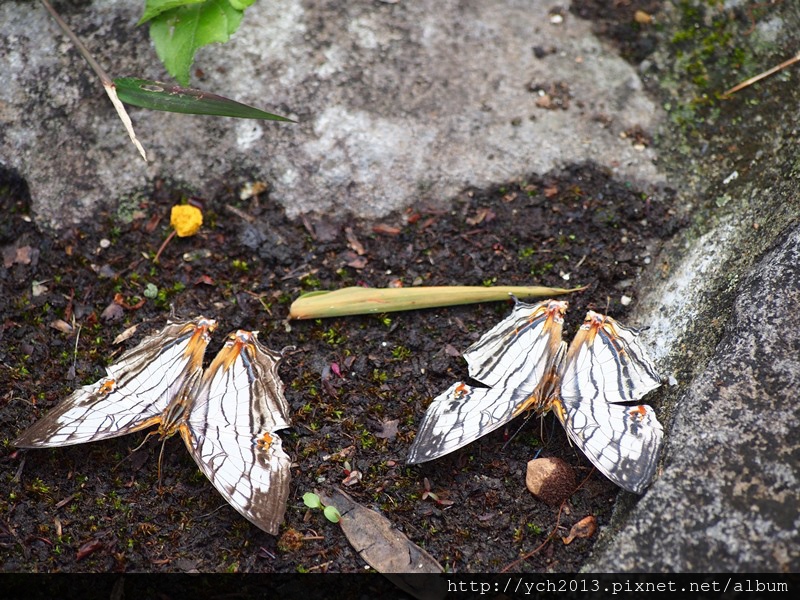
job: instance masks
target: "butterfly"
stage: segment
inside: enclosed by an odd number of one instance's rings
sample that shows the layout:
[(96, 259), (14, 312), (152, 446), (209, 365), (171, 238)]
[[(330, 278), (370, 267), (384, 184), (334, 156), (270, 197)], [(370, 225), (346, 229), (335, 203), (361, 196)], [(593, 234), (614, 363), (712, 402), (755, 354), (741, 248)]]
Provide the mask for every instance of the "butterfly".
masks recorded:
[(515, 300), (515, 306), (511, 314), (485, 334), (464, 352), (470, 377), (483, 386), (459, 382), (435, 398), (426, 412), (407, 458), (409, 464), (425, 462), (449, 453), (500, 427), (523, 412), (530, 411), (542, 416), (552, 411), (564, 427), (569, 438), (603, 474), (622, 488), (635, 493), (643, 493), (655, 474), (663, 436), (663, 429), (651, 407), (637, 403), (645, 394), (661, 385), (662, 379), (636, 338), (640, 330), (627, 327), (609, 317), (590, 310), (569, 348), (562, 338), (563, 318), (569, 304), (565, 301), (547, 300), (534, 305)]
[(257, 340), (257, 332), (239, 330), (230, 334), (223, 347), (204, 372), (202, 363), (205, 351), (217, 322), (201, 316), (189, 321), (169, 321), (165, 328), (122, 355), (119, 361), (107, 368), (107, 376), (94, 384), (80, 388), (19, 436), (14, 445), (24, 448), (59, 447), (112, 438), (155, 426), (162, 439), (179, 433), (198, 466), (224, 498), (243, 516), (268, 533), (277, 534), (285, 512), (289, 491), (291, 460), (282, 449), (280, 437), (274, 432), (290, 426), (289, 408), (277, 370), (281, 355), (266, 348)]

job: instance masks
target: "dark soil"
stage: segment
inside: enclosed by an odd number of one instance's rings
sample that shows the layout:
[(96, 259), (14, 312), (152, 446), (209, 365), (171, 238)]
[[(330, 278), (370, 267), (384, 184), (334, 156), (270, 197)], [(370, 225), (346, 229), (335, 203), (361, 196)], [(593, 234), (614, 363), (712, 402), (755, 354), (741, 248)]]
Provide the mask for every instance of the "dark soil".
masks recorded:
[[(353, 285), (507, 285), (590, 286), (571, 297), (564, 339), (570, 339), (587, 308), (605, 311), (624, 322), (630, 308), (620, 303), (622, 295), (637, 299), (636, 277), (678, 225), (669, 191), (651, 197), (589, 164), (491, 189), (466, 192), (445, 212), (418, 207), (376, 223), (307, 218), (291, 223), (266, 195), (241, 202), (234, 190), (204, 200), (205, 225), (197, 236), (169, 242), (157, 267), (151, 258), (168, 235), (169, 207), (185, 199), (179, 191), (159, 186), (152, 194), (54, 237), (38, 231), (30, 219), (27, 189), (10, 173), (0, 171), (0, 243), (4, 258), (0, 279), (0, 571), (177, 572), (193, 571), (292, 572), (301, 571), (364, 572), (365, 565), (337, 527), (303, 505), (303, 493), (341, 486), (349, 470), (361, 471), (361, 481), (344, 489), (358, 502), (377, 510), (448, 569), (457, 572), (497, 571), (512, 564), (515, 571), (575, 572), (582, 566), (597, 536), (562, 543), (571, 526), (590, 514), (601, 527), (608, 523), (618, 491), (571, 445), (553, 417), (517, 421), (444, 458), (411, 468), (403, 460), (430, 399), (467, 373), (460, 352), (511, 310), (508, 302), (373, 316), (286, 322), (289, 304), (302, 292)], [(160, 443), (141, 434), (67, 448), (19, 451), (10, 442), (75, 388), (96, 381), (116, 356), (165, 324), (171, 305), (181, 318), (201, 314), (221, 321), (207, 356), (213, 356), (229, 329), (259, 329), (261, 340), (276, 350), (292, 345), (280, 369), (294, 424), (280, 435), (295, 464), (286, 520), (279, 538), (264, 533), (231, 509), (202, 475), (177, 436), (165, 442), (161, 487), (157, 486)], [(593, 20), (597, 32), (610, 38), (633, 63), (652, 52), (653, 38), (633, 17), (636, 8), (655, 13), (661, 3), (589, 2), (573, 3), (572, 13)], [(575, 469), (580, 484), (566, 503), (553, 507), (537, 501), (525, 488), (525, 463), (536, 455), (561, 457)], [(116, 296), (127, 306), (116, 319), (106, 318)], [(139, 326), (131, 339), (115, 345), (114, 338), (134, 324)], [(76, 326), (70, 333), (55, 328), (58, 319)], [(144, 297), (149, 284), (158, 290), (155, 298)]]
[[(115, 209), (56, 238), (39, 232), (29, 219), (25, 186), (5, 173), (0, 210), (4, 216), (0, 237), (5, 263), (0, 272), (0, 571), (364, 571), (365, 565), (336, 526), (302, 504), (303, 493), (342, 485), (348, 469), (362, 472), (361, 481), (344, 489), (358, 502), (380, 512), (451, 571), (498, 571), (530, 552), (513, 570), (571, 572), (580, 569), (596, 538), (561, 541), (573, 524), (592, 514), (600, 527), (608, 523), (618, 489), (593, 469), (552, 418), (519, 420), (444, 458), (417, 467), (405, 466), (404, 458), (426, 407), (433, 397), (467, 372), (458, 353), (511, 310), (506, 302), (373, 316), (286, 322), (290, 302), (305, 291), (355, 285), (589, 285), (586, 291), (571, 295), (564, 339), (570, 339), (588, 307), (608, 312), (624, 322), (630, 306), (620, 304), (622, 295), (637, 298), (636, 277), (678, 225), (668, 192), (652, 198), (591, 165), (579, 165), (559, 173), (462, 194), (446, 213), (419, 206), (378, 223), (313, 219), (291, 223), (266, 195), (241, 202), (234, 191), (204, 201), (205, 224), (197, 236), (170, 241), (157, 267), (151, 258), (168, 234), (169, 207), (181, 200), (181, 193), (160, 187), (128, 208), (129, 222)], [(166, 441), (161, 489), (158, 485), (159, 442), (152, 438), (134, 453), (145, 433), (67, 448), (19, 451), (10, 442), (78, 386), (96, 381), (119, 354), (165, 324), (171, 304), (182, 318), (201, 314), (221, 321), (206, 357), (214, 355), (227, 331), (240, 328), (261, 330), (260, 339), (275, 350), (290, 346), (280, 370), (292, 410), (293, 427), (280, 433), (295, 464), (286, 520), (279, 538), (263, 533), (228, 506), (199, 471), (177, 436)], [(525, 463), (536, 455), (561, 457), (575, 468), (579, 487), (564, 505), (552, 507), (538, 501), (525, 489)], [(128, 307), (116, 321), (102, 316), (117, 294)], [(136, 323), (139, 327), (131, 339), (115, 346), (114, 338)], [(59, 319), (81, 328), (67, 334), (52, 326)], [(149, 283), (158, 287), (156, 298), (144, 298)], [(426, 494), (426, 482), (439, 501)]]

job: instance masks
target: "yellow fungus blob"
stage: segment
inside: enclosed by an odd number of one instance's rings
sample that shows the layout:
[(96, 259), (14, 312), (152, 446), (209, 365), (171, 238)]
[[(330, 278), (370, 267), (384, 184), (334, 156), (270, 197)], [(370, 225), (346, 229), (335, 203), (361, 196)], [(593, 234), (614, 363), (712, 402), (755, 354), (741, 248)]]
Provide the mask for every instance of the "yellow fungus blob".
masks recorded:
[(199, 230), (202, 224), (203, 219), (201, 210), (194, 206), (188, 205), (176, 205), (172, 207), (171, 212), (170, 223), (179, 237), (186, 237), (195, 235)]

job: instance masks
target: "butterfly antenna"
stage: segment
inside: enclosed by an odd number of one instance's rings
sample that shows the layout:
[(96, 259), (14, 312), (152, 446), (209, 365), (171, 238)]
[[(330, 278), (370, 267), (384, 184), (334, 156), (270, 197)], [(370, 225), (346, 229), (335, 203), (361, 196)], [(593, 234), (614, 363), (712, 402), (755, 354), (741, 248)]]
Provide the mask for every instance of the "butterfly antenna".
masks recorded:
[(518, 427), (505, 443), (502, 448), (500, 452), (505, 451), (506, 448), (511, 442), (519, 433), (533, 415), (533, 411), (528, 411), (520, 426)]
[(552, 425), (550, 426), (550, 430), (547, 436), (545, 436), (544, 431), (544, 424), (547, 413), (540, 415), (540, 437), (543, 441), (543, 445), (546, 438), (548, 440), (547, 444), (551, 440), (554, 434), (555, 424), (556, 420), (554, 417), (551, 421)]
[(162, 461), (167, 437), (163, 438), (158, 461), (158, 485), (159, 491), (161, 490), (162, 472)]

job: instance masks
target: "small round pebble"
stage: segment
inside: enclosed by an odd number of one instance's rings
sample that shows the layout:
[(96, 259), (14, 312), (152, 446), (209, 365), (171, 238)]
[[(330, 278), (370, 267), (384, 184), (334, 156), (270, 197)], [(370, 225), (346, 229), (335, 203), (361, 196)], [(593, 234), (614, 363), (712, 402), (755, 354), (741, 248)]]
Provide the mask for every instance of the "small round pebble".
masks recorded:
[(577, 484), (577, 480), (573, 468), (561, 459), (553, 457), (530, 460), (527, 465), (526, 484), (528, 489), (537, 499), (551, 506), (558, 505), (571, 496)]

